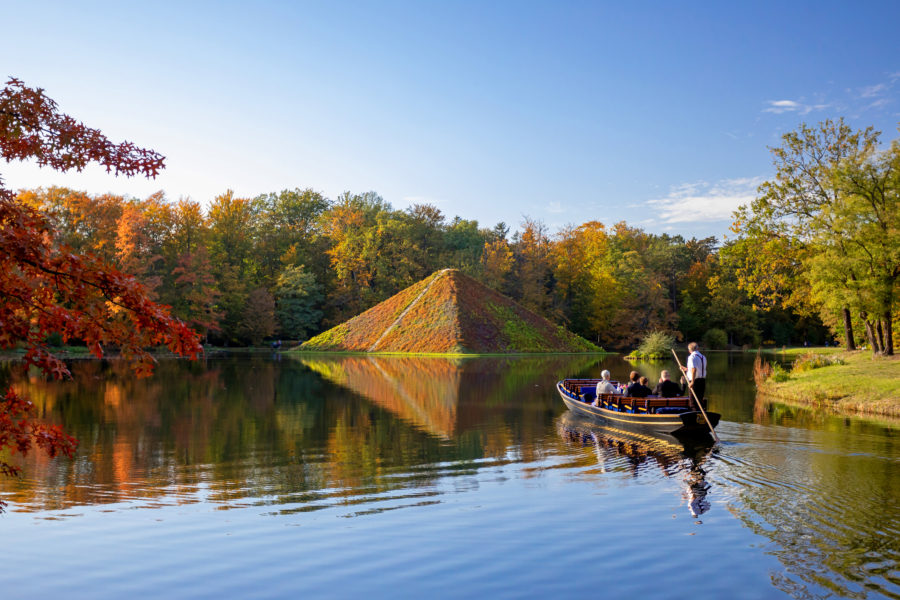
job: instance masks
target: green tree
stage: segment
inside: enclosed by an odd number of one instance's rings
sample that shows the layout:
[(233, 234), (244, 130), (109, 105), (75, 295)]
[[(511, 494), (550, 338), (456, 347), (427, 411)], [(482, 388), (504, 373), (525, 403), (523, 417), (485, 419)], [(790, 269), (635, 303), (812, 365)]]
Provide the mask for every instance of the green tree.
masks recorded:
[(259, 231), (259, 203), (250, 199), (235, 197), (233, 191), (229, 190), (214, 199), (209, 208), (209, 244), (208, 248), (220, 294), (217, 307), (223, 314), (221, 325), (221, 334), (226, 341), (234, 341), (247, 338), (245, 324), (241, 323), (248, 313), (247, 302), (250, 290), (258, 287), (259, 264), (257, 260), (257, 238)]
[(315, 276), (301, 265), (296, 267), (292, 266), (286, 267), (278, 277), (275, 289), (276, 311), (279, 332), (284, 337), (295, 340), (306, 340), (309, 333), (316, 330), (322, 317), (322, 311), (318, 309), (323, 299), (322, 288), (316, 281)]
[(257, 197), (255, 202), (259, 207), (259, 216), (260, 228), (258, 253), (262, 279), (273, 284), (281, 270), (288, 265), (305, 265), (320, 277), (324, 277), (324, 272), (327, 268), (327, 256), (321, 243), (320, 230), (320, 221), (322, 214), (330, 207), (330, 202), (320, 193), (308, 188), (302, 189), (285, 190)]
[[(803, 123), (796, 131), (783, 135), (781, 147), (771, 149), (776, 172), (774, 179), (761, 184), (757, 200), (737, 212), (733, 230), (742, 236), (743, 262), (739, 268), (740, 284), (754, 296), (803, 311), (840, 312), (847, 349), (855, 348), (852, 318), (852, 300), (860, 301), (858, 290), (863, 274), (852, 258), (856, 241), (844, 221), (849, 194), (837, 174), (842, 165), (871, 154), (877, 147), (879, 134), (871, 128), (855, 132), (842, 120), (828, 120), (812, 128)], [(827, 255), (829, 263), (827, 272), (810, 267)]]

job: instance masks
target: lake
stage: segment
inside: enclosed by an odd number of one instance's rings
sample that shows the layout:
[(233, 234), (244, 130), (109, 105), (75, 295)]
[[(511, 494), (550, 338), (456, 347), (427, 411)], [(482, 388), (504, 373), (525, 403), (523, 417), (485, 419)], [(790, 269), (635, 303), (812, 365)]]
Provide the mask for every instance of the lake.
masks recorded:
[[(0, 495), (9, 505), (0, 526), (9, 545), (0, 579), (3, 598), (249, 598), (327, 597), (456, 598), (624, 597), (673, 598), (900, 598), (900, 430), (895, 424), (826, 415), (818, 411), (770, 403), (754, 394), (751, 355), (713, 353), (709, 360), (709, 408), (722, 414), (719, 446), (684, 447), (650, 437), (627, 435), (572, 417), (553, 388), (561, 377), (597, 377), (604, 367), (623, 379), (633, 367), (620, 357), (568, 356), (468, 359), (285, 355), (225, 355), (200, 361), (162, 360), (152, 378), (136, 379), (117, 361), (73, 361), (74, 382), (48, 382), (15, 363), (0, 363), (0, 380), (30, 395), (43, 419), (60, 424), (81, 441), (75, 460), (28, 455), (22, 480), (0, 480)], [(635, 365), (654, 382), (661, 368), (677, 370), (674, 362)]]

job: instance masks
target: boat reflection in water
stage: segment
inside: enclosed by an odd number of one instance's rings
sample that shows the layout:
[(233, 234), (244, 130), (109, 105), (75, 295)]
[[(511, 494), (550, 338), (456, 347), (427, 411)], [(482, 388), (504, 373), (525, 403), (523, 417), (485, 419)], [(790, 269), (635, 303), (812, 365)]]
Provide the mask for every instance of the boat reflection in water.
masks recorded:
[(684, 483), (683, 495), (691, 515), (696, 518), (708, 511), (710, 507), (708, 497), (710, 485), (706, 480), (706, 471), (703, 466), (711, 452), (713, 444), (712, 439), (701, 438), (684, 442), (671, 435), (639, 433), (605, 426), (580, 416), (570, 410), (559, 417), (557, 427), (560, 437), (570, 446), (593, 447), (598, 463), (605, 471), (607, 464), (625, 464), (635, 478), (649, 466), (656, 465), (666, 477), (682, 476)]

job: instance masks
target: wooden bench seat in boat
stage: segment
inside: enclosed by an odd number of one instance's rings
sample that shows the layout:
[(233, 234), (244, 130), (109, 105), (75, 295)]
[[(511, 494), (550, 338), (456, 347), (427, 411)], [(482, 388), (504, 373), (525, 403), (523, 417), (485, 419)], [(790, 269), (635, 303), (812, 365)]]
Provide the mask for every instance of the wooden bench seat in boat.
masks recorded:
[(609, 394), (601, 394), (599, 405), (610, 410), (615, 410), (619, 412), (638, 413), (646, 413), (669, 412), (668, 410), (662, 411), (658, 409), (668, 409), (681, 408), (687, 410), (691, 405), (690, 400), (686, 397), (679, 397), (667, 398), (654, 396), (650, 396), (643, 398), (631, 397)]

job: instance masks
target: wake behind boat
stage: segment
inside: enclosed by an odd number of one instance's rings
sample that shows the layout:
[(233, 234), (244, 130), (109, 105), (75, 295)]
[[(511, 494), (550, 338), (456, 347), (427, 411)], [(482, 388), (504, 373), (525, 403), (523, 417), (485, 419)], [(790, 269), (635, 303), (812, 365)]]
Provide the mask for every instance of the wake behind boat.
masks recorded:
[(565, 379), (557, 383), (557, 390), (567, 407), (577, 414), (621, 428), (665, 434), (680, 438), (706, 436), (710, 434), (710, 425), (714, 428), (720, 420), (721, 414), (706, 411), (709, 424), (692, 399), (686, 396), (670, 398), (651, 396), (644, 398), (636, 398), (613, 394), (600, 394), (597, 407), (592, 405), (599, 379)]

